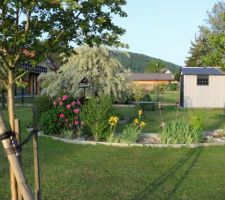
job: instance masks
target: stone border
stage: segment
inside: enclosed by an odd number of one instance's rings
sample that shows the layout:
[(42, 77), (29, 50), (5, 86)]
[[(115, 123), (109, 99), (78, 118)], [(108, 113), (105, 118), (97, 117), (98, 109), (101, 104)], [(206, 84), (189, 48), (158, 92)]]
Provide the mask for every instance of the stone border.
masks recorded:
[(53, 139), (54, 140), (61, 141), (67, 143), (77, 144), (88, 145), (103, 145), (107, 146), (124, 147), (145, 147), (164, 148), (180, 148), (184, 147), (193, 148), (202, 147), (217, 146), (221, 146), (225, 145), (225, 141), (224, 143), (208, 143), (190, 144), (140, 144), (134, 143), (130, 144), (124, 143), (115, 143), (103, 142), (85, 141), (74, 139), (69, 139), (52, 136), (47, 135), (40, 133), (39, 132), (39, 136), (41, 136)]

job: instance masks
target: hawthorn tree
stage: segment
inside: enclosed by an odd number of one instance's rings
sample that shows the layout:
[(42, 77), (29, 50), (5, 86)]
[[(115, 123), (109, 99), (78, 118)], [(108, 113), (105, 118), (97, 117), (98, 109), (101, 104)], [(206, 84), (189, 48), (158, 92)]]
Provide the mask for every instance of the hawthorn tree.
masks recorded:
[(122, 10), (122, 6), (126, 4), (126, 0), (46, 0), (42, 1), (28, 0), (0, 0), (0, 83), (6, 88), (8, 101), (8, 110), (11, 129), (14, 131), (14, 92), (13, 90), (15, 82), (17, 82), (27, 73), (20, 68), (21, 63), (29, 62), (34, 66), (45, 59), (47, 55), (51, 55), (55, 53), (61, 54), (62, 53), (67, 56), (73, 53), (73, 44), (81, 45), (86, 44), (90, 46), (104, 44), (110, 46), (125, 46), (119, 41), (119, 36), (124, 34), (125, 30), (115, 25), (112, 19), (115, 15), (126, 18), (127, 14)]

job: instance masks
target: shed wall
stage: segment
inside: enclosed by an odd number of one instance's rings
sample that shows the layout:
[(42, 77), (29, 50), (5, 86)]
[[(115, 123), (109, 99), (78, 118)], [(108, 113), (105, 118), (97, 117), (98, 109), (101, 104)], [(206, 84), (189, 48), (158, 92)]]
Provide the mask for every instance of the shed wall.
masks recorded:
[(209, 85), (205, 86), (201, 86), (197, 85), (197, 75), (184, 75), (184, 101), (183, 103), (184, 107), (203, 108), (223, 108), (225, 105), (225, 76), (214, 75), (210, 75), (209, 78)]

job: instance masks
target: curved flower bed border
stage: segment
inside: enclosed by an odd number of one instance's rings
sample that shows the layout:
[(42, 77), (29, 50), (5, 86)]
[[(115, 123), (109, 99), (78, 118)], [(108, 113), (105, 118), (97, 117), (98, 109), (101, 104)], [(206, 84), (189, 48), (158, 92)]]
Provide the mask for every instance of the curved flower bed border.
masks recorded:
[(40, 133), (39, 132), (39, 136), (41, 136), (53, 139), (54, 140), (61, 141), (67, 143), (79, 144), (86, 145), (103, 145), (107, 146), (124, 147), (147, 147), (166, 148), (180, 148), (184, 147), (193, 148), (201, 147), (216, 146), (221, 146), (225, 145), (225, 141), (224, 143), (208, 143), (190, 144), (138, 144), (132, 143), (134, 144), (118, 143), (100, 142), (89, 141), (85, 141), (74, 139), (69, 139), (52, 136), (47, 135)]

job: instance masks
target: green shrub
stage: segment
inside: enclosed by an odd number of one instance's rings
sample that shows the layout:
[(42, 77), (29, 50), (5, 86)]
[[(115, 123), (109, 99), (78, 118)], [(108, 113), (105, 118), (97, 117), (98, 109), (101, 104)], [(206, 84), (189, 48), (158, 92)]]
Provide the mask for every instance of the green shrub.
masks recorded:
[(133, 84), (132, 87), (132, 95), (135, 101), (139, 101), (144, 97), (145, 93), (144, 89), (142, 87), (138, 85)]
[(161, 134), (161, 141), (162, 143), (171, 144), (184, 144), (197, 143), (201, 142), (202, 136), (202, 129), (190, 125), (188, 121), (184, 119), (180, 119), (169, 122), (165, 125)]
[(58, 97), (55, 101), (50, 104), (54, 105), (49, 107), (48, 111), (42, 112), (41, 111), (40, 118), (40, 126), (41, 130), (45, 132), (45, 134), (61, 134), (61, 132), (67, 130), (71, 130), (78, 133), (81, 122), (79, 118), (80, 109), (81, 103), (79, 99), (77, 99), (77, 100), (67, 96), (68, 95), (63, 95), (62, 97)]
[(58, 111), (55, 109), (53, 108), (48, 111), (44, 112), (41, 113), (40, 118), (40, 127), (42, 131), (46, 134), (59, 134), (60, 128), (61, 130), (61, 126), (58, 122), (57, 119)]
[(177, 91), (178, 89), (178, 84), (176, 83), (170, 83), (169, 85), (168, 83), (166, 90), (171, 91)]
[(150, 94), (151, 93), (144, 93), (146, 94), (142, 97), (141, 101), (151, 101), (152, 100)]
[(73, 138), (74, 134), (75, 133), (71, 130), (63, 130), (61, 134), (64, 138), (68, 138), (69, 139)]
[(112, 102), (110, 98), (106, 96), (101, 96), (103, 97), (98, 97), (87, 100), (89, 101), (82, 107), (81, 112), (81, 119), (84, 123), (84, 125), (88, 127), (90, 130), (95, 139), (95, 141), (98, 141), (100, 139), (106, 138), (107, 136), (106, 132), (109, 127), (108, 120), (109, 118), (112, 114)]
[(53, 108), (54, 104), (53, 106), (53, 102), (52, 100), (49, 96), (45, 95), (41, 95), (43, 96), (39, 96), (35, 101), (34, 104), (37, 108), (38, 113), (38, 117), (40, 117), (41, 114), (48, 111)]

